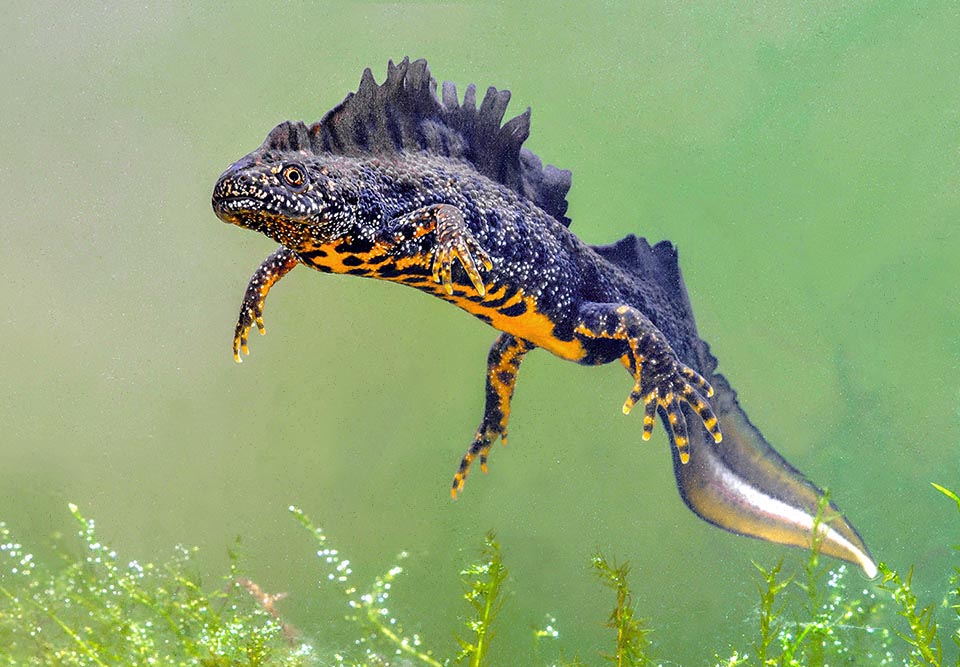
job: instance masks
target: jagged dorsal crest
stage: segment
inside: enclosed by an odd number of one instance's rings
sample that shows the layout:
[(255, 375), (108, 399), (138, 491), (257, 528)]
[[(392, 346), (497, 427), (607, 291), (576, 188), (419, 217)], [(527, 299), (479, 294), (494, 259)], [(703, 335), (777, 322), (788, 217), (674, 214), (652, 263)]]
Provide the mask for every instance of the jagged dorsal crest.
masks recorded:
[(612, 263), (651, 282), (657, 283), (666, 288), (671, 297), (678, 296), (684, 284), (680, 271), (677, 251), (673, 244), (665, 240), (651, 246), (647, 239), (630, 234), (614, 243), (600, 246), (591, 246), (596, 252)]
[(678, 253), (674, 245), (665, 240), (651, 246), (647, 239), (631, 234), (612, 244), (590, 247), (608, 261), (636, 275), (642, 282), (658, 285), (666, 295), (670, 304), (679, 310), (678, 317), (692, 319), (693, 315), (678, 261)]
[(364, 71), (358, 89), (310, 127), (298, 122), (282, 122), (265, 138), (264, 148), (354, 156), (377, 155), (405, 152), (426, 152), (469, 162), (483, 175), (508, 187), (532, 201), (563, 224), (568, 225), (566, 195), (570, 186), (571, 172), (543, 164), (538, 157), (522, 146), (530, 131), (530, 109), (502, 124), (511, 92), (490, 87), (477, 107), (475, 85), (468, 85), (461, 103), (454, 83), (443, 82), (441, 99), (437, 94), (437, 81), (431, 77), (427, 61), (405, 58), (399, 64), (389, 62), (385, 82), (377, 84), (369, 67)]

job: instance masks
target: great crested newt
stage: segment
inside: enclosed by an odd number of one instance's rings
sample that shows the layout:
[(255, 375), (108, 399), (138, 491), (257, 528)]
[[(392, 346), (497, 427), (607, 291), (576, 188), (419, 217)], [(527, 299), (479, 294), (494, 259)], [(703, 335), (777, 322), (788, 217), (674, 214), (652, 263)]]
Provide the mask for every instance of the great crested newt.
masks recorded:
[[(461, 102), (454, 84), (443, 83), (439, 97), (425, 60), (390, 62), (385, 82), (378, 84), (367, 68), (357, 90), (313, 125), (288, 121), (275, 126), (258, 149), (229, 166), (214, 186), (212, 205), (220, 220), (263, 233), (281, 245), (254, 272), (243, 299), (232, 347), (237, 361), (248, 352), (248, 335), (253, 326), (264, 332), (262, 314), (267, 293), (276, 282), (300, 264), (321, 272), (356, 275), (404, 284), (446, 300), (501, 331), (488, 353), (485, 408), (479, 427), (454, 476), (450, 491), (457, 496), (476, 458), (485, 472), (491, 445), (506, 438), (511, 400), (523, 358), (540, 347), (566, 360), (591, 365), (620, 361), (634, 381), (622, 412), (643, 406), (642, 439), (649, 439), (658, 413), (671, 441), (676, 480), (684, 501), (698, 516), (727, 530), (784, 544), (809, 547), (822, 492), (782, 458), (750, 422), (704, 341), (700, 340), (674, 247), (665, 240), (654, 245), (632, 235), (608, 246), (587, 245), (570, 230), (566, 198), (572, 174), (546, 164), (523, 146), (530, 129), (530, 109), (502, 124), (511, 93), (490, 87), (478, 107), (474, 85), (467, 88)], [(878, 570), (860, 536), (832, 504), (820, 527), (822, 552), (859, 564), (871, 578)]]

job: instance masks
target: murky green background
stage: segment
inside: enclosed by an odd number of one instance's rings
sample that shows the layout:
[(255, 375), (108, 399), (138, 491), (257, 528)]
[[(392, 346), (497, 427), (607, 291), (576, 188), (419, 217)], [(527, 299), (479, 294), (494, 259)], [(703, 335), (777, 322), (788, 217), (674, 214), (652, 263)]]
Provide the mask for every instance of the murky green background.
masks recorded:
[(265, 589), (291, 592), (282, 608), (321, 646), (339, 643), (326, 624), (342, 613), (318, 587), (312, 542), (286, 513), (290, 503), (304, 507), (353, 561), (361, 582), (388, 567), (403, 548), (412, 553), (393, 608), (431, 644), (453, 648), (452, 623), (464, 611), (457, 571), (475, 555), (487, 529), (496, 529), (513, 577), (496, 659), (507, 665), (532, 651), (531, 628), (555, 614), (562, 636), (550, 651), (592, 660), (611, 644), (602, 623), (612, 602), (587, 569), (595, 548), (633, 563), (639, 613), (654, 618), (658, 654), (684, 664), (703, 664), (754, 627), (754, 560), (770, 565), (790, 550), (727, 534), (693, 517), (676, 494), (663, 432), (642, 444), (639, 418), (619, 414), (631, 381), (619, 367), (581, 368), (539, 352), (528, 357), (516, 396), (509, 448), (494, 451), (489, 476), (473, 475), (459, 501), (449, 501), (448, 483), (481, 415), (485, 356), (494, 331), (440, 301), (398, 286), (297, 270), (270, 295), (266, 338), (255, 337), (249, 361), (238, 367), (229, 353), (233, 326), (247, 278), (274, 243), (218, 222), (209, 208), (209, 191), (220, 172), (285, 118), (315, 120), (356, 86), (364, 66), (383, 79), (387, 58), (427, 57), (437, 78), (513, 90), (512, 112), (533, 106), (532, 150), (574, 173), (570, 211), (576, 232), (590, 242), (610, 242), (630, 232), (675, 242), (700, 325), (754, 421), (789, 460), (832, 491), (878, 557), (900, 568), (916, 562), (921, 586), (942, 587), (959, 533), (955, 509), (927, 483), (960, 487), (960, 298), (960, 11), (955, 3), (729, 3), (708, 9), (669, 3), (589, 5), (329, 4), (124, 5), (87, 11), (36, 1), (6, 10), (0, 34), (0, 278), (0, 514), (28, 544), (45, 544), (52, 532), (72, 530), (66, 502), (76, 502), (124, 557), (158, 558), (175, 543), (198, 544), (211, 574), (226, 566), (226, 549), (239, 534), (246, 568)]

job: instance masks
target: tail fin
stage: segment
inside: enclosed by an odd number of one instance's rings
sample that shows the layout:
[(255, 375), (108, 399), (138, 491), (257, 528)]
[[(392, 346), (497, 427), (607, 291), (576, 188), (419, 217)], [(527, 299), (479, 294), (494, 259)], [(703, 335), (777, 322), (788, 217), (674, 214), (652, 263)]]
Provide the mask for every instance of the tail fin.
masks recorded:
[[(613, 245), (595, 248), (601, 255), (638, 276), (641, 284), (656, 287), (658, 305), (669, 304), (665, 313), (648, 314), (667, 336), (681, 361), (703, 375), (713, 386), (715, 394), (709, 401), (719, 420), (723, 441), (716, 445), (691, 409), (683, 404), (689, 427), (689, 463), (681, 464), (676, 447), (671, 447), (675, 474), (681, 496), (690, 509), (706, 521), (732, 532), (773, 542), (809, 548), (815, 520), (823, 493), (770, 446), (739, 405), (736, 394), (723, 375), (716, 372), (717, 362), (706, 343), (700, 339), (677, 260), (676, 250), (666, 241), (651, 247), (645, 240), (630, 236)], [(859, 534), (831, 502), (820, 524), (821, 552), (858, 565), (872, 579), (877, 573), (877, 567)], [(668, 433), (666, 414), (661, 410), (661, 417)]]
[[(816, 516), (823, 493), (770, 446), (739, 405), (734, 391), (721, 373), (704, 374), (716, 390), (710, 404), (718, 417), (723, 435), (723, 443), (716, 444), (701, 426), (689, 443), (690, 461), (686, 464), (681, 464), (676, 448), (672, 446), (674, 470), (681, 495), (688, 507), (705, 520), (727, 530), (773, 542), (809, 548)], [(870, 579), (877, 575), (877, 567), (859, 534), (831, 501), (820, 525), (821, 552), (859, 565)], [(706, 344), (702, 343), (703, 353), (710, 361), (708, 368), (716, 363)], [(691, 410), (687, 416), (687, 424), (698, 424), (696, 416)]]

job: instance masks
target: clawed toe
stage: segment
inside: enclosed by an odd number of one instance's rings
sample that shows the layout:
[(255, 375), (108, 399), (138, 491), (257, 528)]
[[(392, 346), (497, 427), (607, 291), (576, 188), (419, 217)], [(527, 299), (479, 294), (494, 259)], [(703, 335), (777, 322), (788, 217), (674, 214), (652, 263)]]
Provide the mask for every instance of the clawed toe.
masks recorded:
[(497, 432), (481, 428), (468, 450), (461, 459), (458, 469), (454, 476), (451, 488), (451, 497), (455, 499), (457, 495), (463, 488), (473, 461), (479, 458), (481, 470), (485, 473), (488, 471), (487, 464), (488, 455), (492, 445), (499, 435)]

